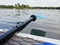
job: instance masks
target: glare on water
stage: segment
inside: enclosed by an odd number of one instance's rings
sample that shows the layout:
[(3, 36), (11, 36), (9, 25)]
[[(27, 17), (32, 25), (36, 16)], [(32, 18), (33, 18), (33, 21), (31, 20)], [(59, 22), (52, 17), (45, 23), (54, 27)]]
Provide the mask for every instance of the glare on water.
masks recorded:
[[(37, 18), (37, 20), (35, 22), (30, 23), (23, 31), (20, 31), (25, 33), (30, 33), (31, 32), (31, 29), (39, 29), (48, 32), (46, 34), (47, 37), (51, 37), (54, 38), (54, 36), (51, 36), (52, 34), (55, 34), (55, 38), (57, 38), (60, 39), (59, 36), (60, 36), (60, 10), (52, 10), (50, 9), (48, 10), (48, 9), (20, 9), (20, 10), (16, 10), (16, 9), (0, 9), (0, 29), (11, 29), (12, 27), (15, 26), (15, 25), (17, 22), (21, 22), (24, 21), (30, 17), (30, 15), (34, 14), (35, 15), (38, 14), (39, 16), (36, 16), (40, 18)], [(41, 14), (43, 15), (41, 16)], [(40, 15), (41, 17), (39, 17)], [(48, 33), (49, 35), (47, 35)], [(41, 18), (42, 17), (42, 18)], [(47, 18), (46, 17), (47, 17)], [(49, 34), (50, 33), (50, 34)], [(50, 35), (50, 36), (49, 36)], [(56, 36), (57, 35), (57, 36)]]

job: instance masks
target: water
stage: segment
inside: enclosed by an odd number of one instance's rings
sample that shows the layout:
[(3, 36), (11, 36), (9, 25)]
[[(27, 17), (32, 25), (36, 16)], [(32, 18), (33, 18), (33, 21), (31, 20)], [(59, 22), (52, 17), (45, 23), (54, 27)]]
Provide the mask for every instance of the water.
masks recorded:
[(46, 37), (58, 39), (60, 39), (60, 10), (54, 10), (48, 9), (50, 10), (46, 9), (32, 9), (34, 10), (30, 9), (22, 9), (24, 10), (20, 9), (22, 10), (10, 9), (0, 9), (0, 29), (9, 29), (9, 30), (15, 26), (17, 22), (21, 22), (24, 21), (30, 17), (30, 15), (35, 14), (41, 15), (42, 14), (45, 16), (49, 17), (45, 19), (44, 18), (40, 18), (35, 21), (36, 22), (31, 22), (26, 28), (21, 31), (21, 32), (26, 33), (30, 33), (32, 29), (37, 29), (42, 30), (47, 32), (46, 35)]

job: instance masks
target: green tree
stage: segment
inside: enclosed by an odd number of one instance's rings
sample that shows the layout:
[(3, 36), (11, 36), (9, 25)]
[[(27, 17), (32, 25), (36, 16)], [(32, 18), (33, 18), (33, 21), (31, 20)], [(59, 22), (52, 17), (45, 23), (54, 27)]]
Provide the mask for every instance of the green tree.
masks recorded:
[(21, 7), (19, 3), (17, 3), (16, 5), (15, 3), (15, 8), (17, 9), (21, 9), (19, 8)]

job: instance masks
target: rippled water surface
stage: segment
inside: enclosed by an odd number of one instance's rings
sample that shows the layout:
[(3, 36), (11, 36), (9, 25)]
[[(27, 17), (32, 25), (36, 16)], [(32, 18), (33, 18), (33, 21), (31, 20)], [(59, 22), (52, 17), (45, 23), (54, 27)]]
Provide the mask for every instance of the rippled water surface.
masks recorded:
[[(40, 18), (36, 20), (35, 22), (32, 22), (23, 31), (20, 31), (25, 33), (30, 33), (31, 32), (31, 29), (40, 29), (40, 30), (46, 31), (47, 33), (46, 36), (48, 36), (48, 37), (52, 37), (51, 35), (53, 34), (56, 34), (55, 36), (52, 36), (56, 38), (59, 38), (60, 39), (59, 37), (60, 36), (60, 10), (51, 10), (51, 9), (48, 10), (48, 9), (34, 9), (32, 10), (32, 9), (23, 9), (23, 10), (21, 9), (21, 10), (16, 10), (16, 9), (0, 9), (0, 29), (10, 29), (13, 28), (13, 26), (15, 26), (17, 22), (21, 22), (27, 20), (30, 17), (30, 15), (34, 14), (35, 15), (35, 14), (38, 14), (38, 15), (44, 15), (44, 16), (47, 16), (48, 18)], [(48, 33), (49, 35), (47, 35)], [(58, 35), (57, 37), (56, 35)], [(52, 32), (52, 33), (51, 33)], [(49, 34), (50, 33), (50, 34)], [(50, 35), (50, 36), (49, 36)]]

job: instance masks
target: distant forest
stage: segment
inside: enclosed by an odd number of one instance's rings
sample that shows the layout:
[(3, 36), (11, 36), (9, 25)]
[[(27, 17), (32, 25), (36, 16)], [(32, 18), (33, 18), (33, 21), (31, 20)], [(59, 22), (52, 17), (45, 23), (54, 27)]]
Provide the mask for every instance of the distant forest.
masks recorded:
[(32, 7), (28, 5), (23, 5), (25, 4), (20, 5), (20, 3), (18, 3), (14, 5), (0, 5), (0, 9), (1, 8), (5, 9), (3, 8), (8, 9), (14, 9), (12, 8), (19, 9), (60, 9), (60, 7)]

